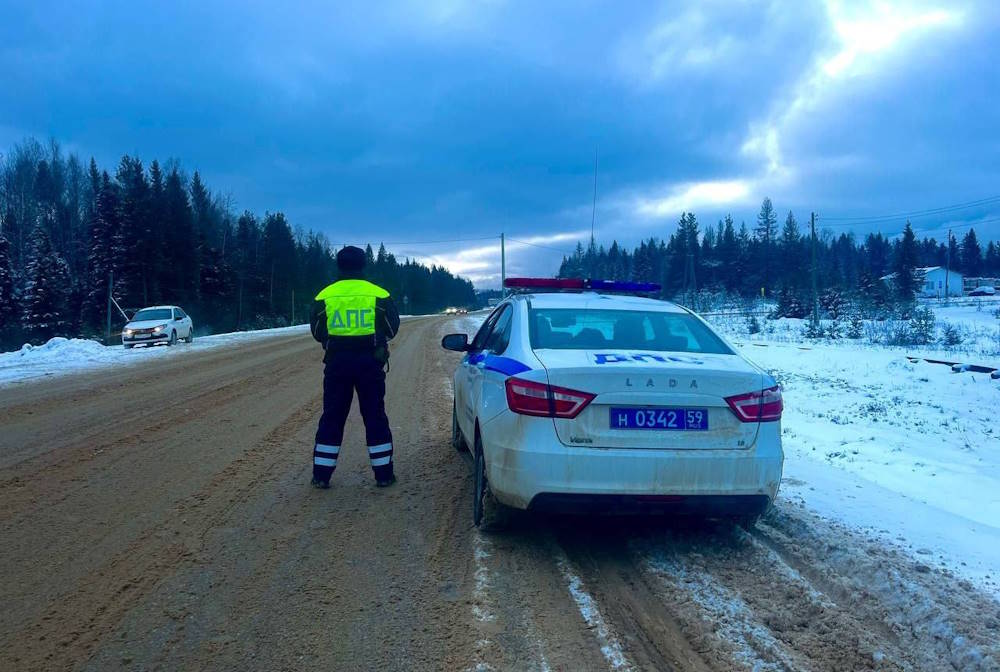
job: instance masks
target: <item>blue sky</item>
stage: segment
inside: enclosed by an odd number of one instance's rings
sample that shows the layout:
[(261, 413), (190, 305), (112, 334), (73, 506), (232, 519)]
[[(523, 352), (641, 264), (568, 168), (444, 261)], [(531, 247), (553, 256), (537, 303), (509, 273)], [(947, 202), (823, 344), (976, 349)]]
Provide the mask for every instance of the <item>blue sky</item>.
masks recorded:
[[(395, 253), (445, 265), (487, 287), (498, 283), (498, 240), (410, 244), (415, 241), (487, 238), (504, 230), (513, 241), (508, 248), (509, 274), (551, 274), (562, 251), (589, 234), (595, 148), (599, 155), (597, 237), (603, 243), (670, 235), (682, 210), (694, 210), (702, 224), (713, 224), (727, 212), (751, 225), (764, 195), (805, 223), (812, 209), (830, 231), (900, 231), (900, 219), (857, 223), (836, 219), (923, 210), (1000, 195), (1000, 2), (887, 2), (531, 2), (424, 0), (378, 3), (298, 3), (293, 10), (272, 2), (84, 3), (0, 2), (0, 149), (28, 136), (57, 138), (67, 148), (112, 167), (125, 151), (149, 159), (176, 157), (244, 209), (284, 211), (295, 225), (321, 230), (334, 242), (389, 241)], [(1000, 238), (999, 200), (913, 219), (915, 227), (943, 238), (942, 228), (980, 223), (980, 237)]]

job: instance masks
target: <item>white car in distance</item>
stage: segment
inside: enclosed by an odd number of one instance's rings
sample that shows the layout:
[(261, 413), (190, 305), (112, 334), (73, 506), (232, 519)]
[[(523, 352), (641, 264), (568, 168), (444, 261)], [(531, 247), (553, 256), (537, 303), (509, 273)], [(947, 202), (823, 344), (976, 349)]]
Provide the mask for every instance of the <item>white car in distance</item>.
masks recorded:
[(699, 316), (673, 303), (617, 293), (637, 288), (649, 292), (656, 286), (633, 283), (519, 278), (507, 280), (507, 286), (525, 292), (508, 297), (495, 308), (470, 343), (466, 333), (444, 336), (442, 347), (465, 354), (454, 375), (453, 445), (472, 450), (474, 461), (473, 523), (493, 528), (502, 525), (510, 508), (573, 513), (593, 512), (693, 514), (710, 518), (732, 518), (750, 527), (775, 499), (784, 465), (780, 433), (782, 398), (779, 386), (769, 374), (740, 355)]
[(130, 349), (136, 345), (148, 345), (162, 343), (169, 345), (174, 345), (181, 339), (188, 343), (192, 343), (194, 337), (192, 320), (182, 309), (176, 306), (154, 306), (141, 309), (136, 312), (124, 327), (122, 333), (122, 341), (125, 348)]

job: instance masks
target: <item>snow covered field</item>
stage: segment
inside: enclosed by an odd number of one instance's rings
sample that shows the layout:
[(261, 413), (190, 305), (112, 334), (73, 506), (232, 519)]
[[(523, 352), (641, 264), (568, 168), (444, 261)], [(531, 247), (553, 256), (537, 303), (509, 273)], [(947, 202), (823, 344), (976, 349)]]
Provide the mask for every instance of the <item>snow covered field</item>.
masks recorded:
[(1000, 382), (978, 373), (952, 373), (948, 366), (910, 362), (901, 351), (876, 350), (860, 346), (813, 346), (807, 350), (781, 343), (737, 343), (740, 352), (777, 376), (784, 392), (783, 442), (786, 458), (780, 498), (815, 511), (821, 516), (859, 528), (905, 548), (923, 562), (940, 564), (1000, 595), (1000, 421)]
[(229, 333), (196, 338), (192, 344), (180, 343), (174, 347), (160, 346), (137, 347), (127, 351), (123, 346), (105, 346), (93, 340), (54, 338), (40, 346), (25, 345), (19, 351), (0, 353), (0, 387), (32, 380), (107, 367), (130, 366), (166, 357), (176, 357), (192, 351), (200, 351), (221, 347), (229, 347), (251, 340), (308, 331), (308, 324), (283, 328)]

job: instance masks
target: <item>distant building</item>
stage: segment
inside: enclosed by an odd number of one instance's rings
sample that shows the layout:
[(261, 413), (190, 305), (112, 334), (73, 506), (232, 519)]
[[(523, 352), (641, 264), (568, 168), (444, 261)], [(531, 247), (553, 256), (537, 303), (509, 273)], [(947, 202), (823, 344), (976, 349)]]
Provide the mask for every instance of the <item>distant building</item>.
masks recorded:
[[(920, 298), (927, 298), (959, 297), (963, 295), (963, 276), (954, 270), (948, 270), (940, 266), (916, 268), (919, 287), (917, 294)], [(896, 274), (892, 273), (881, 278), (882, 281), (891, 284)], [(947, 282), (948, 291), (944, 290)]]

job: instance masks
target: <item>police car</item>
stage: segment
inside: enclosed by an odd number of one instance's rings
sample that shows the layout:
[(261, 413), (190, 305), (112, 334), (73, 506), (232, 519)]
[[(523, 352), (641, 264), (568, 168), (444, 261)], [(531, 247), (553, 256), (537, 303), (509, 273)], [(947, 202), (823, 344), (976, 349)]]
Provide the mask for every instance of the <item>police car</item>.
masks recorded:
[(600, 281), (511, 278), (505, 285), (518, 292), (499, 303), (470, 342), (466, 333), (444, 336), (443, 348), (466, 353), (454, 374), (453, 444), (459, 449), (471, 448), (474, 458), (474, 521), (477, 526), (499, 527), (511, 508), (579, 513), (595, 510), (616, 513), (670, 512), (732, 518), (751, 526), (775, 499), (782, 473), (783, 455), (780, 436), (782, 398), (779, 386), (769, 374), (740, 355), (699, 316), (675, 304), (635, 295), (659, 289), (657, 285)]

